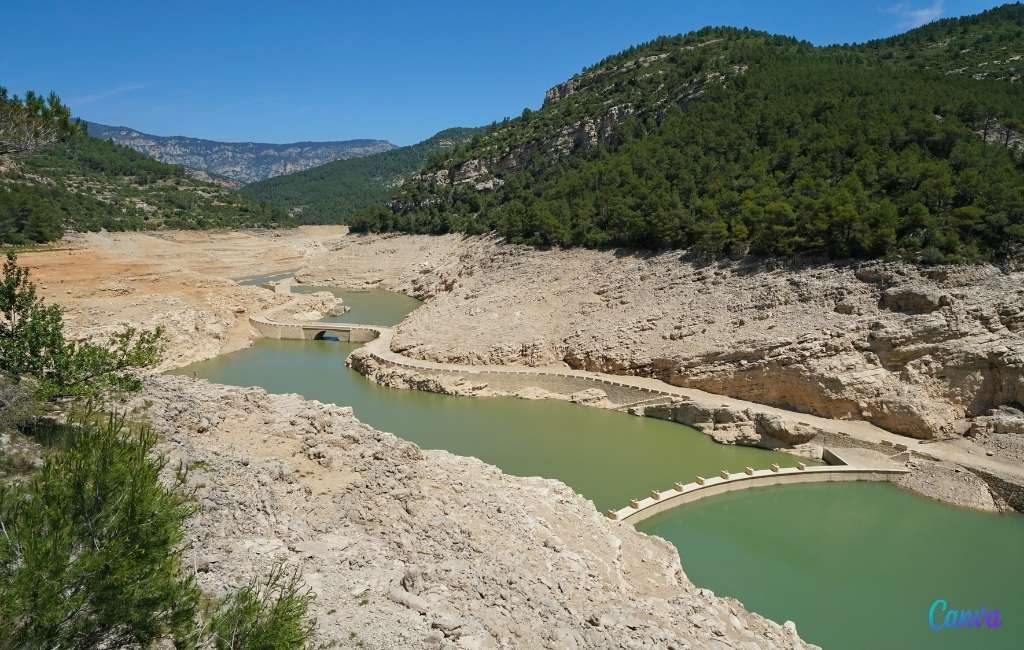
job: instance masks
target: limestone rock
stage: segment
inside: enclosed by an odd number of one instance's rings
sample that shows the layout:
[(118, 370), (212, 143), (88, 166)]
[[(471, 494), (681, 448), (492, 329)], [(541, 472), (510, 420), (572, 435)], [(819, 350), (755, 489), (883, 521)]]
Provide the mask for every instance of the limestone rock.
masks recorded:
[[(470, 364), (568, 365), (580, 369), (655, 377), (666, 382), (830, 418), (863, 419), (895, 432), (919, 438), (935, 438), (961, 431), (995, 405), (1024, 401), (1024, 272), (1013, 266), (920, 267), (903, 263), (805, 265), (749, 260), (708, 265), (677, 251), (641, 257), (586, 250), (538, 250), (506, 245), (491, 237), (366, 236), (347, 241), (323, 260), (323, 277), (363, 282), (363, 267), (386, 287), (432, 298), (399, 326), (392, 344), (397, 351), (430, 361)], [(689, 414), (682, 419), (696, 423), (714, 422), (711, 414)]]
[(933, 312), (949, 302), (949, 297), (932, 288), (928, 287), (898, 286), (887, 290), (883, 292), (879, 304), (880, 308), (911, 314), (920, 314)]
[[(510, 476), (475, 459), (426, 450), (358, 422), (349, 409), (303, 400), (296, 395), (270, 395), (259, 389), (226, 387), (178, 376), (154, 376), (131, 404), (144, 410), (162, 436), (161, 451), (171, 459), (169, 474), (177, 459), (203, 460), (204, 470), (190, 475), (201, 510), (186, 524), (187, 566), (203, 567), (195, 576), (201, 588), (217, 597), (281, 561), (298, 568), (317, 597), (312, 606), (319, 625), (318, 643), (390, 648), (713, 647), (805, 648), (795, 631), (746, 611), (737, 601), (696, 589), (686, 578), (675, 549), (665, 541), (606, 519), (586, 500), (558, 481)], [(217, 413), (219, 425), (203, 435), (193, 434), (198, 414)], [(304, 450), (322, 446), (330, 450), (335, 461), (326, 467), (306, 457)]]

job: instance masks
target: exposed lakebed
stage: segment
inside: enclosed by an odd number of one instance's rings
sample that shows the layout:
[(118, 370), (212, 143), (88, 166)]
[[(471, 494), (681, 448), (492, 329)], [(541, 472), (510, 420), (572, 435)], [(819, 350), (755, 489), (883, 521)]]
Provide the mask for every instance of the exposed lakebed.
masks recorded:
[[(666, 538), (678, 547), (686, 571), (695, 583), (738, 598), (751, 610), (778, 620), (794, 619), (804, 638), (828, 648), (899, 647), (1019, 647), (1024, 613), (1024, 517), (980, 514), (943, 506), (886, 485), (838, 484), (760, 489), (721, 496), (655, 516), (637, 528)], [(794, 465), (796, 457), (757, 449), (718, 445), (696, 430), (673, 423), (555, 401), (457, 397), (379, 387), (345, 366), (345, 358), (359, 344), (262, 340), (247, 349), (176, 370), (228, 385), (259, 386), (273, 393), (298, 393), (308, 398), (350, 406), (362, 421), (428, 448), (477, 457), (515, 475), (557, 478), (592, 500), (599, 509), (622, 507), (629, 499), (695, 476), (750, 466)], [(406, 296), (382, 291), (336, 292), (353, 310), (328, 321), (394, 325), (420, 303)], [(926, 615), (931, 601), (946, 598), (954, 608), (1000, 608), (1003, 625), (998, 629), (930, 631)]]

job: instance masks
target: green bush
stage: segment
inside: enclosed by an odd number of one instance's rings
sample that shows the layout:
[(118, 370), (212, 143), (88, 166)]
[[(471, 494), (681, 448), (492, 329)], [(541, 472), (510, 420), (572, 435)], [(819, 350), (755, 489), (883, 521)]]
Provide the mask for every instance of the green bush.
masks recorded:
[(194, 510), (181, 488), (184, 476), (168, 487), (159, 480), (167, 460), (151, 453), (157, 437), (148, 429), (128, 427), (123, 419), (112, 416), (101, 424), (86, 416), (69, 423), (62, 449), (48, 458), (43, 468), (26, 483), (0, 488), (0, 648), (80, 648), (144, 646), (164, 637), (186, 642), (194, 637), (199, 592), (181, 565), (182, 525)]
[(141, 384), (135, 372), (139, 369), (156, 364), (162, 351), (162, 329), (138, 330), (128, 327), (114, 334), (106, 344), (72, 341), (65, 336), (61, 308), (56, 305), (46, 305), (37, 296), (27, 269), (18, 266), (16, 254), (8, 252), (0, 287), (0, 371), (15, 377), (31, 376), (40, 382), (39, 394), (47, 398), (74, 397), (91, 398), (110, 390), (137, 390)]
[(245, 587), (225, 598), (211, 617), (208, 627), (210, 640), (218, 650), (289, 650), (307, 647), (311, 642), (315, 629), (315, 622), (308, 613), (308, 609), (314, 598), (310, 590), (304, 586), (298, 571), (288, 573), (282, 565), (276, 565), (265, 579), (254, 579)]

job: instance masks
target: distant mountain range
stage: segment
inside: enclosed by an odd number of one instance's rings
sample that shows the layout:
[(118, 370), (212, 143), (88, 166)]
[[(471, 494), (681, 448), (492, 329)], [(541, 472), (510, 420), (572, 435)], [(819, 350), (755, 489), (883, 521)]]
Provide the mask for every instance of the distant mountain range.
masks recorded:
[(394, 149), (395, 145), (385, 140), (367, 139), (321, 142), (301, 142), (281, 144), (246, 142), (223, 142), (179, 136), (160, 136), (144, 133), (128, 127), (110, 126), (86, 121), (89, 135), (129, 147), (161, 162), (180, 165), (218, 177), (223, 177), (239, 184), (246, 184), (285, 174), (301, 171), (333, 161), (364, 156)]
[(16, 244), (39, 243), (58, 239), (65, 231), (132, 230), (269, 227), (295, 225), (284, 209), (253, 201), (225, 186), (196, 177), (205, 174), (154, 160), (139, 152), (109, 141), (78, 134), (12, 160), (0, 158), (0, 243)]

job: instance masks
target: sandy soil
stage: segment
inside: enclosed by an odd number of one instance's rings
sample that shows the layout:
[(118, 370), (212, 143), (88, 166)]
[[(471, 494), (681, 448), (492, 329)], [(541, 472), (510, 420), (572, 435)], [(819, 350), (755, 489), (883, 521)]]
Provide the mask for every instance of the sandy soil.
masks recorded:
[[(65, 320), (73, 334), (81, 337), (102, 336), (127, 324), (144, 327), (164, 326), (168, 336), (168, 350), (163, 368), (182, 365), (250, 345), (252, 334), (247, 315), (283, 303), (286, 299), (260, 288), (236, 285), (230, 278), (295, 269), (318, 251), (324, 241), (345, 231), (338, 227), (311, 227), (288, 231), (201, 233), (188, 232), (91, 234), (66, 238), (58, 250), (24, 253), (19, 261), (30, 269), (42, 297), (65, 307)], [(305, 305), (311, 313), (324, 306), (322, 297), (310, 297)]]

